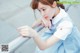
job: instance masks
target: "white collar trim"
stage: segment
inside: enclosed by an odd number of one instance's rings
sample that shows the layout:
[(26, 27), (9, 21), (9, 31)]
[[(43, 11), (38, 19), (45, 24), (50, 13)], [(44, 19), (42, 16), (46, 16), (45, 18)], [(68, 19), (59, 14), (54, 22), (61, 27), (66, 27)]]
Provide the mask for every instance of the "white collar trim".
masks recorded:
[(52, 21), (53, 25), (57, 23), (58, 22), (67, 15), (67, 14), (64, 9), (60, 8), (60, 11), (56, 17), (54, 17)]

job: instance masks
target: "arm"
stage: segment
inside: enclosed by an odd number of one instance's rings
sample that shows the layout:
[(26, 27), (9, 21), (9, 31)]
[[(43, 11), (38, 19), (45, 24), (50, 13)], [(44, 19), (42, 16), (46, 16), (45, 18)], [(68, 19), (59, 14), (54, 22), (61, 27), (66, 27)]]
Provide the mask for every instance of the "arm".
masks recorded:
[(33, 29), (27, 26), (24, 26), (20, 28), (20, 34), (23, 36), (32, 37), (33, 38), (35, 42), (41, 50), (43, 50), (50, 47), (56, 43), (61, 40), (65, 40), (66, 38), (71, 32), (73, 26), (71, 22), (69, 21), (63, 21), (63, 22), (59, 24), (56, 28), (56, 30), (54, 34), (46, 40), (44, 41), (40, 38), (39, 34)]
[(61, 40), (56, 37), (52, 35), (52, 37), (51, 37), (45, 41), (42, 40), (37, 32), (33, 29), (27, 26), (23, 26), (19, 28), (19, 33), (24, 37), (32, 37), (33, 38), (35, 42), (41, 50), (43, 50), (49, 47), (59, 41), (59, 40)]
[(35, 36), (33, 38), (35, 42), (38, 46), (40, 50), (44, 50), (48, 48), (58, 42), (60, 39), (52, 35), (50, 38), (44, 41), (43, 41), (37, 33), (35, 33)]
[[(53, 35), (47, 39), (46, 41), (41, 40), (41, 38), (38, 36), (38, 34), (35, 32), (35, 34), (34, 34), (35, 36), (33, 37), (34, 40), (40, 49), (43, 50), (47, 48), (48, 48), (58, 42), (58, 41), (60, 41), (60, 40), (65, 40), (66, 38), (71, 33), (71, 30), (72, 30), (72, 23), (71, 22), (67, 22), (67, 21), (62, 22), (60, 25), (57, 27), (57, 29)], [(66, 23), (66, 24), (65, 23)], [(66, 26), (65, 26), (66, 25)]]
[(42, 21), (40, 20), (35, 21), (32, 25), (32, 28), (36, 30), (37, 32), (41, 31), (44, 27), (42, 24)]
[(32, 24), (32, 28), (35, 28), (40, 26), (41, 24), (41, 20), (37, 20)]

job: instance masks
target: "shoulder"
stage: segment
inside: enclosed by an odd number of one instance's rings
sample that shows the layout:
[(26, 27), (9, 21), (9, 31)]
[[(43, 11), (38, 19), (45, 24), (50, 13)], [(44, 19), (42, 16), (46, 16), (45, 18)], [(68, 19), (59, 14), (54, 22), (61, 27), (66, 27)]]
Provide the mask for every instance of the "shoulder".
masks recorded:
[(73, 23), (72, 22), (67, 20), (63, 20), (62, 23), (61, 21), (57, 27), (61, 27), (65, 28), (68, 27), (72, 28), (73, 27)]
[(73, 25), (71, 21), (65, 20), (61, 22), (60, 22), (56, 29), (56, 31), (54, 35), (55, 36), (62, 40), (65, 40), (67, 37), (72, 31)]

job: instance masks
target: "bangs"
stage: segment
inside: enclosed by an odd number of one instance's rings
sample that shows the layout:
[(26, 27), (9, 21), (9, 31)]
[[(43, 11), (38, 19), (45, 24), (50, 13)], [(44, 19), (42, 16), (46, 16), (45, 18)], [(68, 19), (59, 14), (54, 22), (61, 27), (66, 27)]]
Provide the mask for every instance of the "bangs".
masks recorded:
[(38, 8), (38, 6), (39, 2), (40, 2), (45, 5), (50, 5), (50, 7), (53, 3), (53, 0), (32, 0), (31, 6), (33, 10), (34, 8), (34, 10)]

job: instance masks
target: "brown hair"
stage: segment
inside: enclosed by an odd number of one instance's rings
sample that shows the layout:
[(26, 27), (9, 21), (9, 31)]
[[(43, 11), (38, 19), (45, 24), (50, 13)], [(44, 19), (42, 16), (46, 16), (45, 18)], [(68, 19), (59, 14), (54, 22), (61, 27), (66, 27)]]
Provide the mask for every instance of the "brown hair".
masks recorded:
[[(34, 10), (38, 8), (38, 3), (40, 2), (46, 5), (52, 6), (52, 5), (54, 1), (59, 2), (59, 0), (32, 0), (31, 6), (33, 10), (34, 8)], [(64, 5), (59, 3), (57, 3), (57, 6), (62, 8), (65, 9)]]

